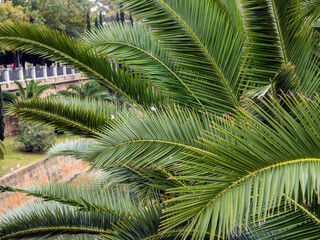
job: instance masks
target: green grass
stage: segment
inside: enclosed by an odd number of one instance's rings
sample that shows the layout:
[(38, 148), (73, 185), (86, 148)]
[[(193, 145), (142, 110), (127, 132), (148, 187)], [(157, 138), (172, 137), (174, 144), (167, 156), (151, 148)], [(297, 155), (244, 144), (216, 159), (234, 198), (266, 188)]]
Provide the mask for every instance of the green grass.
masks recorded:
[[(44, 153), (30, 153), (24, 152), (20, 150), (20, 144), (17, 140), (16, 142), (16, 137), (8, 137), (4, 139), (4, 144), (6, 148), (6, 154), (3, 160), (0, 160), (0, 177), (10, 172), (12, 167), (14, 171), (18, 169), (17, 164), (19, 164), (20, 168), (29, 164), (36, 161), (43, 159), (45, 155)], [(57, 137), (56, 138), (56, 143), (64, 141), (69, 137), (66, 135), (61, 135)]]

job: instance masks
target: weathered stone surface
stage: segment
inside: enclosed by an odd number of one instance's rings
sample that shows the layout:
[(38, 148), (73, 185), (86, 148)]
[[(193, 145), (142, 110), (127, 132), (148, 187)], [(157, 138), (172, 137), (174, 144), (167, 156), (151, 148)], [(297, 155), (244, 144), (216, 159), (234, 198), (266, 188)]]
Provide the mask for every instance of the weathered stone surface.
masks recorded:
[[(32, 184), (37, 184), (53, 182), (64, 182), (68, 181), (73, 178), (77, 175), (86, 171), (88, 168), (81, 160), (77, 160), (71, 157), (57, 157), (49, 160), (45, 162), (39, 161), (31, 164), (4, 176), (0, 180), (0, 185), (7, 185), (13, 187), (21, 188), (26, 187)], [(18, 193), (0, 193), (0, 214), (1, 214), (8, 210), (16, 207), (27, 202), (34, 200), (34, 197), (28, 197), (24, 194)]]

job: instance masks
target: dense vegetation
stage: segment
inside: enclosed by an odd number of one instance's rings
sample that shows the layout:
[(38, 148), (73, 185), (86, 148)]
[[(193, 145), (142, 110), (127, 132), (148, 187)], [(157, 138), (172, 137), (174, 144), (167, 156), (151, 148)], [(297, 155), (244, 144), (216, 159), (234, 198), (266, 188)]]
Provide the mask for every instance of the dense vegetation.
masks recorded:
[(148, 0), (113, 0), (125, 10), (133, 14), (141, 22), (133, 24), (110, 24), (87, 34), (79, 41), (59, 32), (35, 25), (6, 25), (0, 27), (0, 46), (19, 49), (76, 67), (90, 78), (106, 85), (126, 97), (134, 105), (129, 110), (113, 103), (91, 98), (34, 98), (15, 102), (9, 106), (9, 112), (27, 120), (52, 126), (82, 138), (56, 145), (48, 151), (48, 156), (71, 155), (89, 162), (93, 169), (100, 169), (104, 172), (96, 182), (78, 186), (67, 184), (55, 184), (19, 189), (1, 185), (2, 191), (22, 192), (40, 199), (2, 217), (0, 224), (0, 235), (3, 239), (64, 236), (69, 234), (90, 238), (99, 237), (106, 239), (320, 239), (320, 215), (318, 202), (320, 186), (320, 153), (319, 149), (320, 115), (318, 92), (320, 88), (319, 34), (317, 28), (319, 1), (281, 0)]

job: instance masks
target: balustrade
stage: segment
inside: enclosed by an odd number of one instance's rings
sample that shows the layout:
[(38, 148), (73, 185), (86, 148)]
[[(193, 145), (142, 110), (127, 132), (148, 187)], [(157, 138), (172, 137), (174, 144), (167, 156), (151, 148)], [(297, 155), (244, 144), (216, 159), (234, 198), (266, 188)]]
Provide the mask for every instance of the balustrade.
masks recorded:
[(0, 84), (4, 84), (13, 82), (14, 81), (23, 81), (26, 79), (27, 81), (34, 80), (51, 78), (55, 78), (60, 76), (77, 75), (81, 73), (67, 66), (63, 65), (52, 64), (49, 68), (47, 65), (41, 66), (37, 68), (33, 66), (27, 69), (22, 68), (24, 67), (15, 68), (17, 69), (5, 68), (0, 70)]

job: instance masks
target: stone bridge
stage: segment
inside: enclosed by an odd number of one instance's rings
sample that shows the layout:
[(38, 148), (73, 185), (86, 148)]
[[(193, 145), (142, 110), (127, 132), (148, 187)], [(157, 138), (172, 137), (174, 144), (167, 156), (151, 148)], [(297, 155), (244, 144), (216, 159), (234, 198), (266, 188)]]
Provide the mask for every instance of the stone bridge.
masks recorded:
[(22, 68), (13, 69), (7, 68), (0, 70), (0, 83), (2, 90), (10, 91), (14, 92), (18, 90), (18, 88), (14, 81), (18, 81), (21, 82), (22, 86), (25, 86), (25, 80), (29, 81), (34, 80), (42, 80), (40, 85), (49, 84), (55, 87), (46, 91), (43, 95), (44, 96), (57, 93), (57, 92), (62, 90), (66, 90), (69, 84), (74, 83), (80, 84), (81, 81), (85, 81), (89, 80), (79, 72), (75, 70), (70, 67), (63, 65), (59, 65), (53, 64), (51, 67), (43, 66), (37, 68), (33, 66), (27, 69)]

